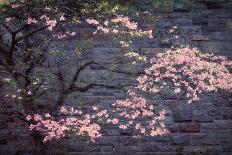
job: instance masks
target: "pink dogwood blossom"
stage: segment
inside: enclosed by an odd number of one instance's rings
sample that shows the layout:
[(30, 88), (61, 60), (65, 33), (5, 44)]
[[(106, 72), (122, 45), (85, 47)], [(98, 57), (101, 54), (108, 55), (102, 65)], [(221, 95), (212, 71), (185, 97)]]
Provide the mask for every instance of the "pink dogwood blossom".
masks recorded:
[[(117, 42), (123, 47), (129, 47), (132, 43), (132, 42), (130, 38), (137, 37), (144, 37), (153, 38), (153, 31), (151, 30), (144, 31), (138, 28), (138, 23), (131, 21), (129, 17), (121, 15), (116, 15), (112, 18), (110, 18), (105, 20), (101, 22), (94, 19), (87, 19), (86, 21), (88, 24), (97, 25), (97, 30), (92, 33), (95, 35), (99, 33), (100, 34), (111, 34), (119, 36), (122, 36), (120, 37), (115, 37), (118, 38), (122, 38)], [(126, 39), (121, 39), (124, 38)]]
[[(128, 92), (129, 98), (123, 100), (119, 100), (115, 103), (113, 105), (115, 108), (114, 113), (118, 114), (118, 119), (123, 121), (124, 122), (126, 121), (126, 123), (121, 123), (117, 122), (119, 124), (119, 128), (124, 129), (134, 127), (134, 129), (136, 129), (139, 134), (147, 136), (161, 135), (169, 133), (165, 126), (162, 122), (165, 118), (165, 110), (163, 109), (159, 112), (159, 116), (154, 113), (154, 108), (152, 105), (148, 104), (146, 100), (142, 97), (138, 97), (135, 92), (131, 91)], [(140, 118), (144, 118), (142, 123), (140, 123)], [(157, 134), (152, 134), (155, 132)], [(156, 126), (160, 126), (159, 128)], [(163, 125), (158, 125), (161, 124)]]
[(57, 23), (56, 19), (53, 19), (53, 20), (48, 17), (49, 16), (43, 15), (39, 18), (42, 20), (45, 20), (45, 25), (48, 26), (48, 30), (52, 31), (54, 27), (55, 27)]
[(184, 91), (186, 92), (186, 97), (188, 98), (188, 102), (190, 103), (199, 99), (198, 95), (204, 92), (208, 92), (212, 91), (215, 92), (220, 89), (225, 90), (232, 90), (232, 75), (227, 68), (232, 66), (232, 63), (223, 56), (215, 56), (214, 54), (204, 53), (195, 48), (182, 48), (173, 51), (169, 51), (165, 53), (159, 53), (156, 58), (151, 59), (150, 63), (150, 67), (145, 69), (146, 75), (141, 76), (137, 79), (139, 83), (138, 88), (142, 90), (151, 92), (155, 93), (159, 92), (162, 88), (167, 87), (166, 82), (171, 82), (172, 86), (167, 86), (173, 88), (176, 94), (179, 94)]
[(88, 24), (97, 25), (100, 23), (96, 20), (94, 19), (87, 19), (86, 21)]
[(8, 23), (9, 22), (12, 20), (16, 18), (14, 17), (8, 17), (5, 19)]
[[(86, 136), (86, 135), (91, 139), (89, 140), (94, 141), (101, 136), (100, 132), (101, 128), (98, 124), (94, 123), (91, 119), (92, 119), (90, 115), (85, 115), (81, 116), (82, 112), (81, 114), (78, 110), (71, 109), (67, 110), (66, 108), (62, 107), (61, 110), (62, 113), (67, 115), (67, 117), (61, 119), (57, 119), (53, 117), (48, 113), (43, 117), (43, 116), (38, 114), (30, 115), (29, 115), (25, 118), (29, 121), (32, 120), (36, 123), (34, 123), (29, 126), (30, 130), (35, 130), (41, 132), (44, 136), (44, 142), (64, 137), (67, 133), (73, 131), (76, 135), (81, 136)], [(75, 114), (73, 113), (78, 114), (80, 115), (77, 118), (69, 114)]]
[(37, 23), (37, 20), (33, 18), (30, 18), (30, 16), (27, 20), (27, 24), (29, 24), (29, 25), (33, 23)]
[(20, 7), (20, 4), (11, 4), (11, 8), (15, 9), (16, 8)]

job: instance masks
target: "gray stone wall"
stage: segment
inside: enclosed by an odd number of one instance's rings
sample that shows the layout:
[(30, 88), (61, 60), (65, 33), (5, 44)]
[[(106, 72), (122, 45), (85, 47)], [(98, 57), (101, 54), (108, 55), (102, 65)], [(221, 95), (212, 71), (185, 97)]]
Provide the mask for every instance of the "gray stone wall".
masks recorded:
[[(224, 93), (213, 94), (209, 93), (202, 95), (200, 100), (189, 105), (186, 101), (177, 99), (171, 92), (167, 91), (157, 95), (145, 94), (146, 99), (152, 102), (158, 110), (161, 107), (165, 108), (167, 112), (165, 122), (171, 133), (163, 136), (149, 137), (143, 137), (140, 139), (133, 139), (133, 130), (121, 130), (114, 126), (107, 125), (103, 125), (102, 129), (103, 137), (98, 140), (94, 143), (87, 143), (85, 138), (71, 137), (66, 137), (57, 141), (48, 142), (39, 148), (44, 150), (43, 154), (76, 155), (159, 155), (180, 155), (184, 154), (193, 155), (232, 155), (232, 108), (231, 95)], [(217, 54), (221, 54), (231, 58), (232, 56), (232, 10), (214, 9), (209, 9), (202, 7), (182, 12), (175, 11), (170, 13), (157, 12), (153, 15), (159, 16), (159, 21), (141, 22), (140, 26), (145, 27), (149, 27), (153, 29), (155, 38), (151, 39), (136, 40), (131, 49), (137, 50), (142, 54), (150, 58), (159, 52), (164, 52), (171, 48), (186, 45), (195, 46), (205, 51)], [(23, 123), (18, 120), (11, 118), (5, 123), (5, 116), (0, 116), (2, 122), (0, 126), (0, 155), (20, 155), (33, 154), (28, 131)], [(120, 71), (128, 71), (139, 72), (144, 69), (145, 64), (135, 65), (123, 57), (125, 53), (122, 49), (108, 46), (103, 37), (103, 41), (99, 40), (91, 43), (91, 50), (87, 54), (83, 54), (83, 60), (93, 59), (100, 63), (108, 63), (109, 66)], [(96, 105), (110, 108), (110, 106), (115, 100), (125, 98), (126, 94), (121, 89), (110, 89), (99, 87), (95, 87), (84, 93), (79, 93), (73, 94), (70, 100), (66, 100), (66, 105), (77, 106), (84, 105), (85, 107)], [(107, 71), (95, 65), (94, 64), (81, 73), (80, 82), (94, 82), (114, 85), (121, 84), (126, 88), (134, 88), (137, 84), (134, 77), (126, 74)], [(56, 42), (57, 48), (67, 53), (75, 51), (76, 47), (82, 43), (81, 37), (91, 37), (89, 35), (91, 28), (71, 26), (68, 30), (77, 32), (77, 37), (70, 38), (66, 40)], [(72, 73), (75, 58), (70, 57), (70, 63), (64, 70)], [(11, 106), (3, 104), (1, 110), (11, 109)], [(52, 95), (50, 103), (55, 99)]]

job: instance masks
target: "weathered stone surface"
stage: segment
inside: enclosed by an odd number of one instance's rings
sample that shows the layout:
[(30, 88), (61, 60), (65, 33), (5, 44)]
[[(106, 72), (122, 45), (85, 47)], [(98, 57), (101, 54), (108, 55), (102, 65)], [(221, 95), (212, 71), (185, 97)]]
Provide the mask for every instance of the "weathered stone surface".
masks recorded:
[(179, 128), (180, 132), (200, 132), (200, 123), (181, 123), (179, 126), (180, 130)]
[(171, 136), (171, 141), (172, 145), (189, 145), (190, 139), (189, 135), (183, 134), (176, 134)]
[(231, 129), (232, 127), (232, 120), (215, 120), (215, 124), (216, 128), (221, 129)]
[(193, 25), (207, 25), (208, 23), (208, 17), (209, 16), (200, 14), (198, 15), (193, 17)]
[(213, 103), (215, 106), (222, 107), (232, 107), (232, 102), (229, 100), (225, 100), (223, 96), (217, 95), (218, 96), (214, 96), (214, 100)]
[(228, 31), (232, 32), (232, 19), (228, 19), (226, 24), (227, 28)]
[(192, 41), (205, 41), (209, 40), (209, 37), (201, 35), (192, 35), (191, 38)]
[(173, 124), (170, 126), (168, 128), (171, 133), (177, 133), (179, 131), (179, 127), (178, 124), (174, 123), (176, 124)]
[(201, 123), (201, 130), (211, 130), (216, 129), (215, 124), (216, 123), (211, 122), (213, 123), (203, 122), (205, 123)]
[(193, 119), (193, 115), (192, 111), (183, 111), (177, 110), (179, 111), (174, 111), (173, 114), (175, 122), (186, 122), (194, 120)]
[(208, 52), (211, 53), (218, 53), (218, 54), (222, 52), (224, 47), (223, 43), (219, 42), (202, 42), (202, 48), (203, 50)]
[(203, 144), (203, 142), (202, 144), (203, 140), (206, 136), (206, 134), (204, 133), (198, 133), (191, 135), (191, 136), (190, 140), (191, 138), (190, 143), (190, 144), (194, 146), (197, 145), (198, 146)]
[(177, 12), (187, 12), (191, 11), (191, 6), (185, 3), (177, 2), (176, 3), (175, 1), (173, 10)]
[(226, 41), (231, 42), (232, 40), (232, 32), (214, 32), (216, 33), (212, 33), (211, 36), (211, 40), (219, 41), (223, 41), (228, 42)]
[[(214, 118), (208, 115), (207, 114), (208, 111), (206, 110), (194, 110), (194, 119), (193, 117), (194, 121), (199, 122), (213, 122), (214, 119), (212, 119)], [(219, 118), (220, 112), (219, 114), (217, 113), (213, 113), (213, 111), (211, 111), (211, 114), (215, 115), (213, 116), (218, 116)]]
[(223, 113), (222, 115), (222, 119), (228, 120), (232, 120), (232, 113)]
[(180, 30), (181, 28), (181, 33), (184, 34), (189, 34), (187, 35), (194, 34), (200, 34), (201, 32), (201, 26), (197, 26), (199, 25), (195, 26), (181, 26)]

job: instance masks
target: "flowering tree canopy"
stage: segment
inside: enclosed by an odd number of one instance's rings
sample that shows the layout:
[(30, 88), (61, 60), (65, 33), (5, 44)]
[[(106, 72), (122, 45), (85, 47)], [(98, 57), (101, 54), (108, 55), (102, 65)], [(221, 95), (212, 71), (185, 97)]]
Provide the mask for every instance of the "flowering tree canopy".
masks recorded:
[(193, 101), (199, 100), (198, 95), (204, 92), (216, 91), (220, 89), (225, 90), (232, 90), (232, 74), (228, 71), (232, 66), (231, 61), (227, 60), (227, 58), (223, 56), (217, 56), (213, 54), (205, 53), (200, 52), (197, 48), (182, 48), (173, 51), (169, 51), (164, 53), (159, 53), (156, 58), (151, 59), (150, 63), (150, 67), (145, 69), (146, 75), (138, 77), (139, 84), (138, 88), (143, 90), (155, 93), (159, 92), (162, 88), (167, 87), (173, 88), (176, 94), (180, 94), (181, 92), (185, 93), (189, 103)]
[[(64, 137), (66, 135), (73, 133), (78, 136), (88, 136), (92, 142), (97, 138), (101, 137), (100, 126), (103, 122), (119, 126), (120, 128), (125, 129), (131, 126), (136, 126), (137, 130), (144, 134), (148, 134), (149, 130), (145, 132), (144, 124), (137, 123), (126, 116), (120, 115), (111, 117), (111, 113), (119, 112), (124, 101), (117, 101), (119, 107), (112, 111), (107, 110), (97, 107), (93, 107), (92, 113), (84, 113), (81, 109), (65, 108), (64, 103), (71, 93), (78, 92), (85, 92), (94, 86), (98, 86), (110, 88), (122, 89), (122, 86), (111, 86), (95, 83), (90, 83), (83, 86), (76, 85), (80, 74), (84, 69), (92, 64), (97, 64), (109, 71), (118, 72), (94, 61), (84, 62), (78, 62), (73, 77), (69, 80), (65, 79), (65, 74), (62, 68), (62, 62), (56, 62), (55, 70), (48, 64), (47, 57), (59, 57), (63, 60), (68, 60), (61, 51), (59, 55), (52, 55), (53, 41), (68, 38), (76, 35), (76, 33), (70, 31), (62, 32), (59, 28), (70, 22), (77, 23), (87, 23), (96, 28), (94, 35), (112, 35), (115, 42), (123, 47), (128, 47), (132, 42), (134, 37), (147, 37), (152, 38), (152, 30), (148, 30), (144, 31), (138, 27), (140, 26), (126, 15), (122, 15), (118, 10), (118, 6), (113, 7), (112, 14), (106, 18), (96, 20), (88, 15), (82, 19), (72, 11), (73, 14), (63, 13), (70, 9), (60, 7), (56, 7), (42, 3), (43, 8), (39, 6), (34, 9), (29, 10), (25, 9), (28, 4), (23, 2), (14, 3), (7, 5), (3, 11), (5, 17), (0, 23), (3, 32), (9, 36), (9, 40), (3, 38), (3, 42), (0, 46), (0, 51), (4, 54), (1, 62), (1, 80), (4, 84), (3, 89), (3, 95), (9, 102), (13, 102), (17, 104), (17, 109), (14, 113), (17, 117), (24, 121), (28, 124), (31, 131), (38, 131), (43, 137), (44, 142)], [(163, 129), (164, 123), (161, 128), (156, 130), (155, 126), (158, 122), (154, 120), (163, 120), (164, 116), (164, 111), (159, 118), (150, 110), (146, 106), (141, 109), (128, 107), (127, 111), (132, 110), (136, 110), (132, 119), (138, 119), (136, 117), (149, 115), (149, 117), (155, 117), (146, 124), (150, 124), (149, 129), (154, 133), (151, 135), (163, 134), (155, 131)], [(50, 89), (54, 89), (59, 93), (56, 102), (51, 105), (43, 112), (38, 111), (37, 99), (41, 97), (45, 93), (49, 93)], [(40, 47), (33, 44), (32, 40), (36, 33), (47, 29), (48, 38), (44, 38), (44, 41)], [(138, 102), (137, 104), (145, 104), (146, 100), (132, 95), (132, 100)], [(56, 81), (58, 85), (57, 88), (50, 84), (50, 80)], [(127, 118), (129, 124), (121, 123)], [(16, 16), (20, 13), (24, 16)], [(18, 25), (13, 28), (12, 25)], [(133, 93), (129, 93), (131, 96)]]

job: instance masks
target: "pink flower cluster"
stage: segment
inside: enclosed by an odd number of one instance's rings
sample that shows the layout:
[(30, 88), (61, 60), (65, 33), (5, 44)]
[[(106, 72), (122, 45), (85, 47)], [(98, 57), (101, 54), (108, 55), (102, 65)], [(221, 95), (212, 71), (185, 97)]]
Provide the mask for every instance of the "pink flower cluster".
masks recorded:
[(86, 21), (88, 24), (97, 25), (100, 23), (96, 20), (94, 19), (87, 19)]
[(39, 18), (42, 20), (45, 20), (45, 25), (48, 26), (48, 30), (52, 31), (54, 27), (55, 27), (57, 23), (56, 19), (53, 19), (53, 20), (46, 16), (47, 15), (43, 15)]
[(64, 33), (60, 33), (52, 35), (54, 39), (55, 38), (60, 39), (66, 38), (71, 36), (75, 36), (76, 34), (76, 32), (72, 32), (68, 31)]
[(58, 119), (56, 119), (48, 114), (43, 115), (45, 116), (38, 115), (40, 114), (29, 115), (26, 117), (27, 121), (31, 121), (35, 122), (29, 126), (30, 130), (35, 130), (40, 132), (45, 135), (44, 136), (44, 142), (64, 137), (67, 133), (72, 131), (73, 132), (78, 136), (86, 136), (86, 135), (91, 139), (89, 140), (93, 141), (98, 138), (101, 137), (100, 131), (101, 129), (99, 125), (95, 123), (92, 122), (92, 118), (89, 114), (84, 115), (80, 115), (83, 113), (79, 110), (75, 110), (74, 108), (68, 109), (64, 107), (62, 107), (60, 111), (62, 115), (63, 114), (67, 116), (66, 117)]
[(118, 14), (117, 17), (110, 20), (114, 23), (119, 23), (128, 28), (128, 29), (135, 30), (136, 30), (138, 26), (137, 23), (133, 22), (132, 22), (128, 19), (131, 19), (129, 17), (125, 17), (121, 15), (119, 16)]
[(15, 17), (8, 17), (5, 19), (7, 22), (11, 22), (10, 21), (15, 19)]
[(33, 18), (30, 18), (30, 16), (27, 20), (27, 24), (29, 25), (35, 23), (37, 23), (37, 20)]
[[(128, 40), (128, 36), (133, 37), (144, 37), (153, 38), (152, 30), (142, 31), (144, 30), (138, 29), (138, 24), (135, 22), (130, 21), (130, 18), (126, 16), (120, 15), (115, 15), (117, 16), (111, 19), (107, 19), (101, 23), (98, 21), (94, 19), (87, 19), (86, 22), (93, 25), (97, 25), (97, 29), (93, 34), (101, 33), (106, 34), (112, 33), (113, 34), (122, 35), (124, 39), (119, 41), (119, 44), (123, 47), (128, 47), (132, 43), (131, 40)], [(126, 35), (127, 37), (125, 37)]]
[(135, 60), (131, 63), (133, 64), (137, 64), (137, 62), (146, 62), (147, 59), (146, 56), (144, 56), (138, 53), (133, 51), (130, 51), (124, 55), (132, 59), (133, 60)]
[(11, 8), (14, 9), (20, 7), (20, 4), (11, 4)]
[[(232, 90), (232, 75), (229, 71), (227, 67), (232, 66), (232, 63), (223, 56), (216, 56), (212, 54), (205, 53), (201, 53), (198, 49), (194, 48), (182, 48), (174, 51), (170, 51), (163, 53), (158, 54), (156, 58), (154, 58), (150, 61), (150, 65), (145, 71), (147, 75), (141, 76), (137, 79), (139, 83), (138, 88), (147, 91), (155, 93), (159, 92), (162, 88), (167, 87), (172, 87), (177, 94), (183, 91), (186, 92), (186, 97), (188, 98), (188, 102), (190, 103), (199, 99), (198, 95), (204, 92), (216, 91), (220, 89), (227, 90)], [(171, 82), (171, 86), (166, 84)]]
[[(149, 105), (144, 98), (140, 97), (137, 96), (134, 91), (130, 91), (128, 92), (129, 98), (124, 100), (119, 100), (115, 103), (112, 105), (116, 108), (113, 112), (118, 114), (120, 119), (124, 120), (123, 122), (126, 120), (127, 123), (119, 123), (118, 120), (112, 120), (110, 121), (114, 124), (119, 124), (119, 128), (126, 129), (130, 127), (134, 127), (137, 131), (139, 134), (149, 136), (161, 135), (169, 133), (169, 132), (165, 127), (165, 126), (162, 122), (165, 118), (165, 110), (163, 109), (159, 112), (159, 116), (154, 113), (154, 109), (153, 105)], [(140, 123), (142, 118), (144, 118), (142, 123)]]

